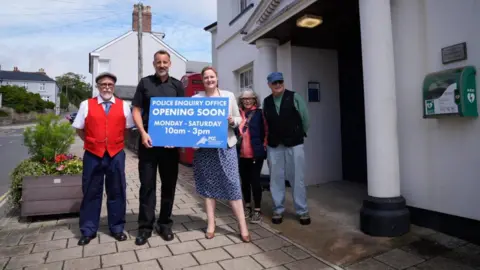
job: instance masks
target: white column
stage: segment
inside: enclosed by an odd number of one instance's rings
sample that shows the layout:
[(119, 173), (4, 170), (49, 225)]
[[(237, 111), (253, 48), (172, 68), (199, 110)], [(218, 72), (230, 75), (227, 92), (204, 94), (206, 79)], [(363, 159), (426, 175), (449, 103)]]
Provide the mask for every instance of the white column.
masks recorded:
[[(254, 90), (259, 97), (261, 103), (264, 98), (271, 94), (271, 90), (268, 86), (267, 80), (267, 76), (272, 72), (277, 72), (277, 48), (279, 44), (278, 40), (274, 39), (260, 39), (256, 41), (257, 52), (257, 56), (254, 65)], [(264, 162), (261, 172), (262, 175), (269, 175), (269, 171), (267, 162)]]
[(267, 76), (272, 72), (278, 71), (277, 68), (277, 48), (279, 44), (278, 40), (274, 39), (261, 39), (256, 41), (256, 46), (258, 50), (257, 55), (254, 66), (254, 89), (256, 93), (260, 96), (260, 100), (263, 101), (263, 99), (271, 93), (267, 83)]
[(367, 151), (368, 175), (368, 194), (373, 197), (382, 198), (400, 197), (399, 164), (398, 137), (397, 132), (397, 112), (393, 44), (390, 0), (359, 0), (364, 84), (365, 112)]

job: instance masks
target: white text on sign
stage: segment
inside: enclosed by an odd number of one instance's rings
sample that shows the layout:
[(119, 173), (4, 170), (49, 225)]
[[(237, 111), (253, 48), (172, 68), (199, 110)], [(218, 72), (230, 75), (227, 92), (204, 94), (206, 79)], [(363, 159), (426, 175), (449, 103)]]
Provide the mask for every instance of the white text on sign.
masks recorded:
[(198, 108), (196, 111), (192, 108), (187, 109), (185, 108), (154, 108), (151, 113), (155, 116), (195, 116), (193, 115), (200, 116), (226, 116), (226, 110), (224, 109), (214, 109)]

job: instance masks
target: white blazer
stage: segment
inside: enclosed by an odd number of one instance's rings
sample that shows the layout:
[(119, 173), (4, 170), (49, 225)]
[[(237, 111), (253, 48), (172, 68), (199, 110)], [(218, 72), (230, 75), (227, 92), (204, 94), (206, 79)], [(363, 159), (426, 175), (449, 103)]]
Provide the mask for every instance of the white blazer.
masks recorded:
[[(228, 139), (227, 143), (229, 147), (232, 147), (236, 145), (237, 141), (236, 134), (235, 136), (234, 129), (235, 127), (239, 126), (242, 120), (234, 93), (230, 92), (231, 91), (221, 90), (219, 88), (220, 96), (223, 97), (228, 97), (229, 99), (229, 116), (231, 116), (234, 122), (233, 126), (229, 125), (228, 130)], [(200, 91), (199, 93), (193, 96), (194, 97), (207, 97), (205, 93), (205, 91)]]

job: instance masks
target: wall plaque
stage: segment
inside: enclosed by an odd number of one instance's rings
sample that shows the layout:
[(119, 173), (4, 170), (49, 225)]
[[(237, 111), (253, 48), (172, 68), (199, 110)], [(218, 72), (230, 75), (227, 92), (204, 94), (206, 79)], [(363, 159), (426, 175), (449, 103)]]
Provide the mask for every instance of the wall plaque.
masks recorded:
[(446, 47), (442, 48), (441, 52), (442, 54), (442, 63), (445, 64), (465, 60), (467, 59), (467, 53), (466, 42), (462, 42), (464, 43), (461, 43)]

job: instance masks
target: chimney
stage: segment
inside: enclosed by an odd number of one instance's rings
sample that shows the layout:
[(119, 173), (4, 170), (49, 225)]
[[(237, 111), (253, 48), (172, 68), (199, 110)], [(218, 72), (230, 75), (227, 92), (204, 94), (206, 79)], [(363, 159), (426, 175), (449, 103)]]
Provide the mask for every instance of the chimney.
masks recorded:
[(45, 70), (42, 68), (40, 68), (38, 72), (38, 73), (46, 75)]
[[(151, 7), (149, 6), (145, 6), (144, 5), (142, 14), (143, 14), (142, 18), (142, 22), (143, 32), (152, 32), (151, 22), (152, 20)], [(139, 5), (135, 3), (134, 8), (132, 14), (132, 30), (134, 31), (138, 31), (138, 17)]]
[(143, 18), (142, 16), (143, 23), (143, 31), (146, 32), (152, 32), (152, 18), (151, 7), (149, 6), (145, 6), (143, 12)]
[(18, 67), (15, 66), (13, 70), (14, 72), (18, 72), (19, 71)]

